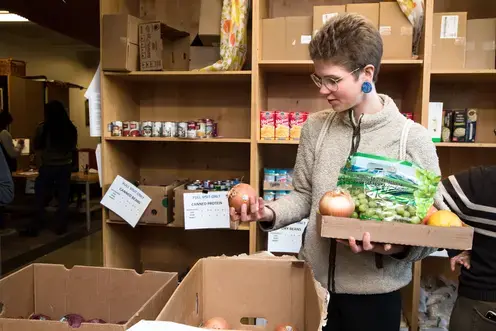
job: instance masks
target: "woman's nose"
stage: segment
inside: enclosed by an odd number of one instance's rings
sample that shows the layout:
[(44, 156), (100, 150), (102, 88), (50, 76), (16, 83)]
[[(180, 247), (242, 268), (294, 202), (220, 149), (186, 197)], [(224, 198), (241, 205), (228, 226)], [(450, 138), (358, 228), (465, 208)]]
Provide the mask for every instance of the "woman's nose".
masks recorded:
[(331, 93), (327, 87), (323, 85), (320, 88), (319, 93), (322, 95), (329, 95)]

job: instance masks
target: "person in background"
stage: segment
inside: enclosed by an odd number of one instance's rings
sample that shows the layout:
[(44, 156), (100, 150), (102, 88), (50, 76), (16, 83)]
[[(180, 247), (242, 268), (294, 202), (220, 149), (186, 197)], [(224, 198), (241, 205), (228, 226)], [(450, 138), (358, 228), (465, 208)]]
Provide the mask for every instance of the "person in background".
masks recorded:
[(14, 198), (14, 186), (11, 173), (6, 161), (5, 157), (4, 157), (2, 149), (0, 149), (0, 206), (5, 206), (12, 202)]
[[(401, 300), (400, 289), (409, 284), (412, 277), (412, 263), (429, 255), (436, 250), (430, 248), (374, 243), (369, 233), (364, 233), (362, 238), (350, 238), (346, 242), (321, 238), (318, 232), (316, 217), (320, 199), (328, 191), (336, 189), (339, 171), (346, 163), (349, 156), (357, 152), (374, 154), (412, 162), (439, 175), (440, 171), (436, 149), (426, 128), (403, 117), (391, 97), (377, 92), (375, 86), (380, 68), (383, 51), (382, 39), (376, 28), (363, 16), (347, 13), (332, 17), (312, 38), (309, 48), (315, 71), (311, 76), (322, 97), (327, 100), (332, 110), (318, 112), (310, 116), (302, 128), (293, 177), (294, 190), (283, 198), (265, 205), (262, 198), (252, 199), (249, 214), (244, 204), (239, 214), (234, 209), (230, 210), (231, 220), (245, 222), (258, 221), (263, 231), (272, 231), (297, 222), (308, 217), (309, 221), (304, 233), (299, 257), (309, 263), (313, 270), (316, 278), (330, 293), (327, 324), (323, 331), (398, 331), (401, 318)], [(435, 205), (446, 210), (441, 197), (438, 193)]]
[[(0, 146), (4, 156), (6, 162), (9, 168), (11, 173), (17, 171), (17, 159), (21, 154), (24, 147), (24, 141), (20, 139), (15, 146), (13, 140), (8, 128), (13, 121), (11, 114), (7, 111), (0, 111)], [(0, 205), (0, 236), (4, 236), (9, 235), (15, 233), (15, 230), (13, 229), (6, 228), (5, 219), (5, 205)]]
[(473, 246), (471, 251), (460, 251), (448, 250), (452, 270), (455, 271), (456, 265), (461, 265), (461, 273), (459, 279), (458, 296), (451, 317), (449, 331), (483, 331), (496, 330), (496, 165), (487, 167), (475, 167), (457, 174), (450, 176), (442, 181), (440, 189), (445, 202), (451, 210), (459, 216), (465, 223), (474, 228)]
[(35, 183), (35, 191), (37, 207), (38, 212), (37, 217), (24, 232), (25, 235), (36, 236), (39, 232), (45, 220), (45, 208), (47, 195), (55, 190), (57, 192), (58, 208), (55, 217), (55, 233), (62, 234), (67, 231), (67, 212), (69, 200), (70, 185), (70, 181), (72, 170), (72, 155), (77, 146), (77, 129), (71, 121), (62, 103), (58, 101), (51, 101), (45, 105), (44, 120), (37, 128), (34, 143), (35, 152), (40, 154), (41, 162), (38, 176)]

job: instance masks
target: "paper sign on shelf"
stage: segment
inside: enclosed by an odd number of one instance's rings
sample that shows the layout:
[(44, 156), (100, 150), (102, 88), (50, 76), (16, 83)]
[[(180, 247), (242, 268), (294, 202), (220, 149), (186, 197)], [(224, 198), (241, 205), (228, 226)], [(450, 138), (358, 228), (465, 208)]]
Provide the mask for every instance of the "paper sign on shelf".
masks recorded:
[(101, 144), (98, 144), (95, 151), (96, 156), (97, 168), (98, 172), (99, 180), (100, 187), (102, 187), (102, 171), (101, 152)]
[(101, 103), (100, 80), (100, 64), (87, 90), (84, 95), (87, 100), (88, 98), (89, 108), (90, 132), (91, 137), (101, 137)]
[(228, 191), (212, 191), (214, 192), (202, 193), (185, 193), (183, 198), (184, 202), (184, 222), (186, 230), (199, 229), (226, 228), (226, 229), (230, 228), (230, 224), (228, 198)]
[(103, 205), (118, 215), (133, 227), (135, 227), (139, 220), (152, 200), (138, 188), (120, 176), (117, 176), (101, 201), (102, 206)]
[(298, 253), (301, 247), (302, 241), (302, 236), (305, 229), (308, 223), (308, 219), (304, 219), (299, 222), (290, 225), (274, 231), (269, 232), (268, 237), (268, 251), (272, 252), (293, 253)]

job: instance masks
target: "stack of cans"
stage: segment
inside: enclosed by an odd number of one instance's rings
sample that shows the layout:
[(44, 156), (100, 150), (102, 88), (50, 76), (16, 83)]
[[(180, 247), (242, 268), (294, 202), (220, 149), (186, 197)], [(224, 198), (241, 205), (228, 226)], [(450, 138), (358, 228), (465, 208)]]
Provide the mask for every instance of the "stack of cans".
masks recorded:
[(166, 121), (168, 122), (149, 121), (142, 121), (141, 123), (136, 121), (115, 121), (110, 123), (108, 129), (112, 136), (137, 137), (153, 137), (186, 138), (194, 139), (201, 138), (212, 138), (217, 137), (217, 123), (210, 119), (201, 119), (197, 121), (180, 122)]

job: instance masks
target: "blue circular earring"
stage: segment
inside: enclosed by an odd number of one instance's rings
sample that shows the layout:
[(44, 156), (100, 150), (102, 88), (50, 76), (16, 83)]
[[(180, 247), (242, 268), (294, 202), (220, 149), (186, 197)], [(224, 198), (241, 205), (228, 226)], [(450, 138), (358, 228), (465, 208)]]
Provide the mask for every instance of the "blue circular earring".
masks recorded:
[(370, 93), (372, 90), (372, 84), (369, 82), (365, 82), (362, 84), (361, 91), (364, 93)]

